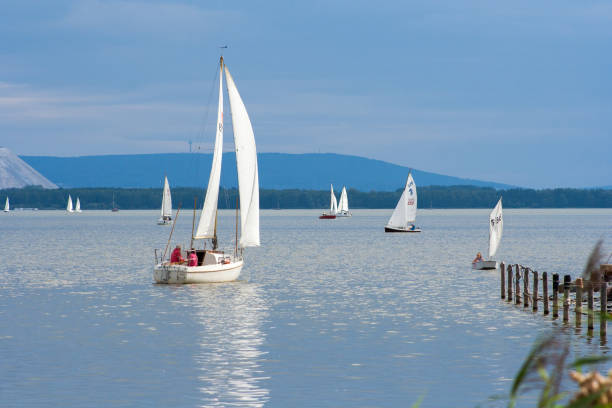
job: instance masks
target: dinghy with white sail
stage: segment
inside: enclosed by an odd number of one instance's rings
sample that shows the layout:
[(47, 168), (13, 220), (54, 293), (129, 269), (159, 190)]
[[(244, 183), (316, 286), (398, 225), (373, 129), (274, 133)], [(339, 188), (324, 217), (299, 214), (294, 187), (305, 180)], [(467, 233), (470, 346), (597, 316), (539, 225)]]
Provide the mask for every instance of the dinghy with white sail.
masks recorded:
[(69, 195), (67, 203), (66, 211), (69, 213), (73, 213), (74, 212), (73, 208), (73, 204), (71, 196)]
[(348, 199), (347, 192), (345, 187), (343, 186), (342, 192), (341, 193), (340, 200), (338, 203), (338, 210), (336, 216), (339, 217), (351, 217), (352, 215), (350, 211), (349, 212)]
[(499, 200), (489, 216), (489, 247), (488, 260), (475, 260), (472, 264), (472, 269), (478, 270), (493, 269), (497, 269), (498, 265), (497, 261), (492, 259), (496, 253), (500, 243), (503, 231), (502, 197)]
[(172, 220), (172, 203), (171, 194), (167, 177), (165, 176), (163, 192), (162, 196), (161, 215), (157, 223), (159, 225), (170, 225)]
[(10, 210), (9, 197), (7, 196), (5, 204), (4, 209), (3, 211), (5, 212), (9, 212)]
[(404, 190), (385, 228), (385, 232), (421, 232), (421, 229), (415, 226), (417, 206), (417, 189), (411, 173), (409, 173)]
[(325, 210), (319, 217), (319, 219), (335, 219), (337, 215), (338, 209), (338, 204), (334, 193), (333, 186), (334, 185), (331, 185), (330, 202), (330, 208), (329, 212), (325, 212)]
[[(179, 247), (176, 248), (170, 260), (163, 259), (154, 266), (154, 279), (156, 283), (200, 283), (233, 281), (237, 279), (244, 264), (242, 253), (245, 247), (260, 246), (259, 213), (259, 189), (256, 147), (251, 123), (246, 109), (222, 56), (220, 62), (219, 97), (215, 144), (211, 169), (205, 200), (196, 230), (192, 237), (192, 241), (211, 239), (212, 249), (207, 249), (205, 240), (203, 249), (190, 248), (187, 261), (183, 261)], [(223, 147), (223, 77), (225, 73), (232, 119), (238, 176), (238, 191), (240, 199), (240, 237), (238, 241), (238, 226), (236, 226), (236, 244), (232, 254), (217, 249), (217, 210)]]
[(78, 196), (77, 198), (74, 212), (80, 213), (82, 212), (80, 202), (80, 200)]

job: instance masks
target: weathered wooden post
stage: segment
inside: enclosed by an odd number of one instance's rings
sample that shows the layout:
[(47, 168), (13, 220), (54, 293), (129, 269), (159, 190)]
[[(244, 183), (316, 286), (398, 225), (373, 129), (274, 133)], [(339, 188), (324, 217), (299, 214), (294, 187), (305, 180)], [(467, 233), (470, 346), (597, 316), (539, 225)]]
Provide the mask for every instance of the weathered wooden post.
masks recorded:
[(569, 293), (571, 280), (571, 276), (569, 275), (564, 275), (564, 284), (563, 288), (564, 292), (563, 307), (563, 321), (568, 323), (569, 319), (569, 303), (570, 305)]
[(577, 328), (581, 327), (582, 305), (583, 286), (583, 282), (582, 278), (578, 278), (576, 281), (576, 303), (575, 307), (576, 319), (576, 326)]
[(548, 315), (549, 313), (549, 308), (548, 289), (547, 272), (543, 272), (542, 276), (543, 286), (543, 290), (544, 310), (544, 315)]
[(532, 304), (532, 310), (537, 313), (538, 307), (538, 301), (537, 303), (538, 297), (538, 272), (536, 271), (532, 271), (533, 273), (533, 283)]
[(529, 305), (529, 289), (528, 291), (529, 285), (529, 268), (525, 267), (523, 269), (523, 277), (524, 281), (523, 292), (523, 300), (524, 308), (527, 308)]
[(517, 305), (521, 303), (520, 290), (520, 272), (519, 265), (515, 263), (515, 304), (517, 304)]
[(605, 338), (607, 329), (607, 282), (602, 281), (600, 289), (600, 306), (601, 310), (600, 317), (600, 336)]
[(588, 298), (588, 330), (591, 335), (594, 328), (594, 306), (593, 285), (592, 281), (589, 280), (587, 284)]
[(505, 299), (505, 266), (503, 262), (500, 264), (501, 282), (501, 299)]
[(507, 290), (508, 294), (507, 295), (507, 300), (508, 302), (512, 302), (512, 286), (513, 276), (512, 265), (508, 265), (507, 270), (507, 277), (508, 281)]
[(553, 319), (559, 318), (558, 317), (558, 297), (559, 279), (559, 275), (555, 273), (554, 275), (553, 273)]

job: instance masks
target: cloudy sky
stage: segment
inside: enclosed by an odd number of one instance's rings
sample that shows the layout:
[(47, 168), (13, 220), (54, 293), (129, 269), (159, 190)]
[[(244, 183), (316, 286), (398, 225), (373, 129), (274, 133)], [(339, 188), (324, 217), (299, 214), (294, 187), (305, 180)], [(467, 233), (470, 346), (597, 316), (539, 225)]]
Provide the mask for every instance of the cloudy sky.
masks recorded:
[(213, 91), (220, 45), (230, 45), (224, 55), (252, 118), (259, 152), (330, 152), (359, 155), (444, 174), (532, 187), (612, 185), (612, 3), (608, 1), (542, 0), (489, 1), (461, 0), (385, 1), (262, 1), (0, 0), (0, 143), (21, 155), (75, 155), (174, 152), (187, 152), (189, 139), (201, 144), (202, 151), (209, 151), (213, 136), (211, 122), (216, 110)]

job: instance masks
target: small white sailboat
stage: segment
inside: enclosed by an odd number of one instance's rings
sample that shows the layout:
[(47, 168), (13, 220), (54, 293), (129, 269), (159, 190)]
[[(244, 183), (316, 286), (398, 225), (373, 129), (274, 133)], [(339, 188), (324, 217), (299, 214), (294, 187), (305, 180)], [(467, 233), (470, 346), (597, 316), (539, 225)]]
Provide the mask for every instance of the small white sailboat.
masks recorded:
[(5, 212), (9, 212), (10, 210), (9, 197), (7, 196), (5, 204), (4, 209), (3, 211)]
[[(218, 114), (215, 143), (211, 170), (204, 204), (196, 231), (192, 236), (192, 241), (211, 239), (212, 249), (206, 249), (206, 240), (203, 249), (191, 248), (187, 263), (181, 260), (180, 248), (171, 257), (170, 261), (163, 260), (154, 266), (154, 279), (156, 283), (200, 283), (233, 281), (238, 278), (244, 263), (242, 254), (245, 247), (260, 246), (259, 213), (259, 191), (257, 157), (255, 141), (251, 123), (246, 109), (222, 56), (220, 62), (220, 72)], [(232, 254), (217, 249), (217, 208), (221, 169), (223, 142), (223, 78), (225, 74), (232, 119), (236, 157), (240, 203), (240, 240), (236, 230), (236, 245)]]
[(500, 243), (503, 231), (502, 197), (501, 197), (490, 214), (489, 219), (489, 247), (488, 260), (479, 260), (472, 263), (472, 269), (478, 270), (493, 269), (497, 269), (498, 265), (497, 261), (492, 260), (496, 253)]
[(172, 218), (172, 203), (171, 194), (167, 177), (165, 177), (164, 184), (162, 201), (161, 210), (161, 216), (156, 224), (160, 225), (167, 225), (171, 224)]
[(116, 206), (115, 199), (115, 193), (113, 192), (112, 200), (112, 204), (111, 211), (114, 212), (118, 212), (119, 210), (120, 209)]
[(67, 203), (66, 211), (69, 213), (73, 213), (74, 212), (73, 208), (73, 204), (71, 196), (69, 195)]
[(80, 202), (80, 200), (78, 196), (77, 198), (74, 212), (80, 213), (82, 212)]
[(349, 212), (348, 199), (347, 192), (345, 187), (343, 185), (343, 187), (338, 205), (338, 210), (336, 216), (339, 217), (351, 217), (352, 215), (350, 211)]
[(319, 217), (319, 219), (335, 219), (337, 215), (338, 209), (338, 204), (334, 193), (333, 186), (332, 184), (331, 186), (330, 207), (330, 208), (329, 212), (323, 212)]
[(417, 206), (417, 189), (411, 173), (409, 173), (404, 190), (385, 228), (385, 232), (421, 232), (421, 229), (415, 226)]

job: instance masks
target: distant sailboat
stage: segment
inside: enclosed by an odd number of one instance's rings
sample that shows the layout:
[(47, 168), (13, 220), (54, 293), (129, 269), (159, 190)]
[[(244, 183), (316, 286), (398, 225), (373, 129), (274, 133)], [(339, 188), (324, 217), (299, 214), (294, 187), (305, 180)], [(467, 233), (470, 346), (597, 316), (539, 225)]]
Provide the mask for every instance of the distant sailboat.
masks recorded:
[[(178, 262), (173, 254), (169, 262), (164, 259), (154, 267), (154, 279), (156, 283), (200, 283), (233, 281), (237, 279), (244, 264), (242, 253), (245, 247), (260, 246), (259, 211), (259, 189), (256, 147), (252, 126), (248, 114), (228, 68), (220, 58), (220, 71), (218, 112), (215, 142), (212, 164), (205, 200), (196, 231), (192, 236), (192, 247), (194, 240), (211, 239), (212, 249), (206, 249), (206, 242), (203, 249), (191, 249), (187, 262), (181, 262), (177, 252)], [(240, 200), (240, 238), (238, 238), (238, 222), (236, 226), (236, 245), (232, 255), (217, 249), (217, 220), (218, 202), (223, 146), (223, 80), (225, 74), (231, 112), (238, 178), (238, 188)]]
[(489, 219), (489, 247), (488, 260), (482, 260), (473, 262), (472, 269), (480, 270), (487, 269), (497, 269), (497, 261), (492, 260), (496, 253), (502, 237), (503, 229), (502, 199), (500, 198), (496, 205), (490, 214)]
[(349, 212), (348, 199), (346, 189), (343, 185), (343, 187), (338, 205), (338, 210), (336, 216), (339, 217), (351, 217), (352, 215), (350, 211)]
[(10, 210), (9, 197), (7, 196), (5, 204), (4, 209), (3, 211), (5, 212), (9, 212)]
[(404, 190), (388, 223), (385, 227), (385, 232), (421, 232), (421, 229), (416, 227), (415, 225), (417, 206), (417, 189), (411, 173), (409, 173)]
[(73, 213), (74, 212), (73, 208), (73, 204), (71, 196), (69, 195), (67, 203), (66, 211), (69, 213)]
[(75, 212), (80, 213), (82, 212), (80, 204), (80, 200), (78, 196), (77, 198), (75, 208)]
[(335, 219), (337, 215), (338, 210), (338, 206), (336, 198), (333, 189), (333, 185), (331, 185), (330, 207), (330, 208), (329, 212), (323, 212), (319, 217), (319, 219)]
[(171, 194), (167, 177), (165, 177), (164, 184), (162, 201), (161, 210), (161, 216), (156, 224), (160, 225), (167, 225), (171, 224), (172, 218), (172, 203)]
[(120, 209), (116, 206), (115, 199), (115, 193), (113, 192), (112, 204), (112, 208), (111, 211), (114, 212), (118, 212), (119, 210)]

